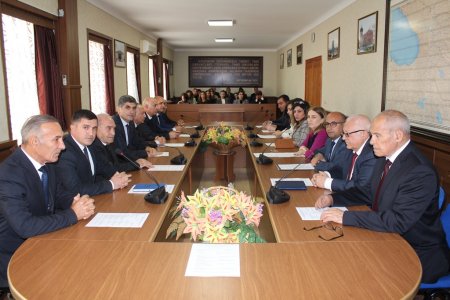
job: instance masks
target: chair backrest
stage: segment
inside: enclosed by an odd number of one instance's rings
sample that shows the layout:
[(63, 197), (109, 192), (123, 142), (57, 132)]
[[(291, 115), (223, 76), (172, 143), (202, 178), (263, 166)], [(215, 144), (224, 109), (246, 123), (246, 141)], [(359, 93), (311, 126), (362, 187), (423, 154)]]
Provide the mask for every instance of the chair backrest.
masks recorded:
[(441, 217), (441, 221), (446, 237), (448, 246), (450, 247), (450, 205), (447, 205), (446, 209), (442, 212)]
[(442, 186), (440, 186), (439, 199), (438, 201), (439, 209), (442, 209), (446, 194), (445, 191)]

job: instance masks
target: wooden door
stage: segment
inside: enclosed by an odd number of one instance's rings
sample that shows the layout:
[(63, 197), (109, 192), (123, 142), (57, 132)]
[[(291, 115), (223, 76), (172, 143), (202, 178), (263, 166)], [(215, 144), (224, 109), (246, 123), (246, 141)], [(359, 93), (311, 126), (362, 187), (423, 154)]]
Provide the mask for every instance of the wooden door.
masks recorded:
[(305, 99), (309, 102), (311, 106), (321, 106), (322, 82), (322, 63), (321, 56), (319, 56), (306, 60), (305, 71)]

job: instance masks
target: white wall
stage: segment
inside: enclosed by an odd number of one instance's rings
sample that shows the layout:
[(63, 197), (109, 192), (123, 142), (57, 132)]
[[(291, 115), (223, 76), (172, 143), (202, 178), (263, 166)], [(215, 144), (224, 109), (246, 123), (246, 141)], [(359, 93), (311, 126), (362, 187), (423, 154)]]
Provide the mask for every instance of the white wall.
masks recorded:
[[(179, 96), (189, 88), (188, 77), (188, 57), (191, 56), (263, 56), (263, 88), (261, 89), (266, 96), (278, 96), (277, 87), (276, 69), (278, 61), (276, 52), (268, 51), (231, 51), (227, 50), (221, 51), (209, 51), (204, 50), (200, 51), (174, 51), (174, 88), (175, 96)], [(247, 94), (251, 94), (254, 90), (251, 88), (245, 88)], [(209, 88), (208, 86), (203, 88)]]
[[(340, 12), (328, 19), (283, 48), (278, 53), (278, 93), (285, 93), (289, 95), (304, 97), (305, 79), (305, 60), (318, 56), (322, 56), (322, 106), (329, 110), (338, 110), (348, 114), (361, 113), (373, 118), (381, 109), (384, 37), (385, 0), (358, 0), (350, 5)], [(357, 55), (356, 51), (357, 41), (357, 25), (358, 19), (374, 12), (378, 10), (377, 52), (372, 54)], [(327, 61), (327, 39), (328, 33), (340, 26), (340, 57), (331, 61)], [(303, 64), (296, 66), (296, 47), (303, 42)], [(293, 54), (293, 67), (286, 68), (286, 51), (292, 48)], [(284, 69), (279, 70), (279, 57), (282, 52), (285, 57), (285, 64)], [(315, 42), (311, 42), (311, 35), (314, 31), (315, 35)]]
[[(87, 29), (91, 30), (121, 41), (129, 45), (139, 48), (139, 40), (144, 39), (156, 42), (153, 38), (139, 31), (84, 0), (78, 0), (78, 12), (79, 42), (80, 72), (82, 107), (85, 108), (90, 108), (89, 99), (88, 55)], [(114, 67), (114, 87), (116, 102), (121, 95), (127, 94), (126, 68), (122, 68)], [(148, 56), (141, 54), (140, 58), (141, 76), (141, 91), (142, 97), (148, 96), (149, 92)], [(163, 58), (172, 59), (172, 50), (164, 46), (163, 51)]]

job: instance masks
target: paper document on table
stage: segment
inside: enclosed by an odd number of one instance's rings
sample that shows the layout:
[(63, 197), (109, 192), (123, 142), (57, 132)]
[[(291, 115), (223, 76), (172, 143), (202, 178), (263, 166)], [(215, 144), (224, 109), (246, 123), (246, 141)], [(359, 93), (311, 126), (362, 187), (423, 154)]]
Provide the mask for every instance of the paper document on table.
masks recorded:
[(240, 277), (240, 263), (239, 244), (193, 244), (191, 250), (185, 273), (185, 276), (190, 277)]
[(262, 128), (262, 125), (257, 125), (254, 127), (258, 128)]
[(157, 171), (183, 171), (185, 165), (153, 165), (150, 171), (154, 172)]
[[(306, 186), (314, 186), (309, 178), (283, 178), (282, 181), (302, 181), (304, 182)], [(270, 178), (271, 182), (271, 185), (274, 186), (279, 179), (280, 181), (280, 178)]]
[[(151, 191), (152, 191), (159, 187), (158, 186), (157, 184), (134, 184), (128, 192), (130, 194), (146, 194)], [(165, 186), (165, 190), (169, 193), (172, 193), (173, 190), (175, 185), (172, 184), (166, 185), (164, 183), (160, 183), (160, 186)]]
[(187, 128), (188, 128), (192, 129), (197, 127), (200, 125), (186, 125), (182, 127)]
[[(268, 157), (277, 158), (283, 158), (296, 157), (294, 154), (297, 152), (265, 152), (264, 155)], [(254, 153), (255, 157), (260, 157), (258, 156), (262, 153)]]
[[(320, 216), (322, 212), (327, 210), (330, 208), (328, 207), (320, 209), (316, 209), (315, 207), (296, 207), (297, 211), (299, 214), (302, 220), (320, 220)], [(343, 211), (347, 211), (347, 207), (332, 207), (339, 209)]]
[(277, 137), (274, 135), (266, 134), (268, 135), (258, 134), (258, 137), (262, 139), (272, 139)]
[(268, 143), (263, 143), (268, 147), (275, 147), (275, 144), (272, 142)]
[(169, 152), (158, 152), (155, 157), (168, 157), (169, 156)]
[(141, 228), (149, 215), (149, 213), (97, 213), (93, 219), (85, 227), (106, 227), (127, 228)]
[(183, 133), (179, 135), (179, 137), (184, 138), (190, 138), (190, 134), (187, 134)]
[(165, 146), (172, 147), (183, 147), (186, 145), (183, 143), (165, 143), (164, 147)]
[(273, 134), (273, 131), (269, 130), (261, 130), (261, 132), (267, 134), (267, 133), (272, 134)]
[(277, 164), (278, 169), (281, 170), (294, 170), (295, 167), (295, 170), (314, 170), (314, 167), (309, 163), (305, 164), (300, 164), (302, 165), (294, 164)]

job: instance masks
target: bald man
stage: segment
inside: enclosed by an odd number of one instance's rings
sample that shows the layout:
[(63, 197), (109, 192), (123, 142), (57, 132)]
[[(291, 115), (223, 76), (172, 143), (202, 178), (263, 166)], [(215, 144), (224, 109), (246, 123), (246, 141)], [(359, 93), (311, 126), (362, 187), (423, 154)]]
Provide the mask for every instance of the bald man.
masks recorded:
[[(116, 147), (114, 143), (115, 131), (116, 125), (112, 117), (107, 114), (98, 114), (97, 117), (98, 121), (98, 125), (96, 138), (92, 144), (92, 148), (96, 155), (103, 157), (103, 161), (106, 161), (113, 170), (115, 172), (125, 172), (132, 171), (137, 169), (135, 165), (125, 159), (117, 156), (116, 152)], [(148, 160), (140, 158), (135, 161), (141, 168), (145, 167), (150, 169), (152, 165)]]
[(143, 108), (145, 112), (145, 116), (144, 123), (150, 128), (152, 132), (156, 132), (157, 136), (161, 136), (167, 139), (174, 139), (178, 137), (180, 133), (169, 129), (163, 129), (158, 126), (158, 122), (156, 120), (158, 111), (157, 110), (157, 99), (150, 97), (146, 97), (143, 102)]
[(370, 189), (370, 182), (374, 166), (377, 158), (374, 155), (372, 147), (369, 141), (370, 135), (369, 131), (371, 123), (369, 118), (364, 115), (353, 115), (348, 118), (344, 124), (343, 131), (343, 138), (348, 149), (352, 150), (353, 154), (349, 158), (348, 163), (347, 174), (344, 174), (344, 178), (331, 178), (331, 174), (326, 172), (320, 172), (314, 175), (312, 179), (313, 184), (317, 187), (324, 188), (336, 192), (347, 191), (353, 189), (357, 189), (361, 194), (362, 199), (368, 204), (370, 203), (369, 191)]
[[(442, 227), (438, 206), (439, 188), (439, 178), (433, 166), (410, 140), (410, 126), (408, 118), (400, 111), (388, 110), (381, 113), (373, 120), (370, 131), (372, 136), (371, 143), (377, 156), (382, 157), (375, 165), (371, 183), (371, 200), (372, 210), (366, 211), (351, 211), (343, 212), (337, 209), (331, 209), (322, 213), (321, 218), (323, 222), (334, 222), (346, 225), (365, 228), (376, 231), (398, 233), (414, 248), (421, 262), (422, 268), (422, 282), (434, 282), (449, 271), (449, 252)], [(361, 204), (358, 193), (338, 193), (332, 196), (328, 195), (316, 203), (317, 208), (332, 205), (357, 205)]]
[(134, 119), (134, 123), (136, 127), (136, 129), (138, 133), (144, 140), (149, 141), (154, 141), (161, 145), (165, 144), (166, 140), (163, 136), (159, 136), (157, 132), (151, 128), (149, 126), (145, 121), (146, 119), (146, 113), (143, 105), (138, 104), (136, 110), (136, 114)]

